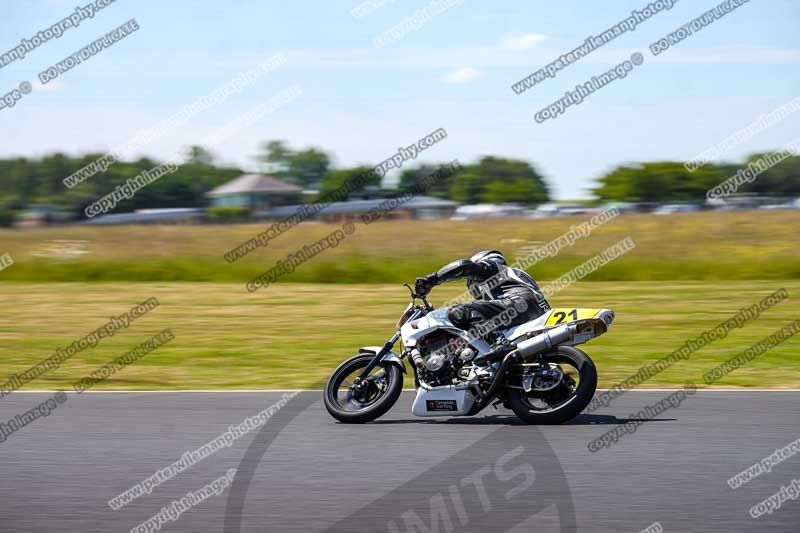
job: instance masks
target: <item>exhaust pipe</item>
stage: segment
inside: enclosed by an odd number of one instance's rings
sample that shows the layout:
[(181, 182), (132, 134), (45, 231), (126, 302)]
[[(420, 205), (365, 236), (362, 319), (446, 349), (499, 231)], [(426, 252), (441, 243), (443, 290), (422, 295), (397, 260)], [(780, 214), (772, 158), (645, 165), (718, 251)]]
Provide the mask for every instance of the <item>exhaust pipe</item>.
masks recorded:
[(473, 409), (476, 413), (489, 402), (500, 387), (503, 379), (509, 367), (513, 364), (532, 359), (532, 357), (545, 350), (550, 349), (559, 344), (571, 339), (576, 330), (575, 325), (564, 325), (546, 331), (532, 338), (518, 344), (516, 349), (505, 356), (488, 390), (477, 400)]
[(546, 331), (532, 338), (519, 343), (517, 346), (517, 350), (522, 357), (527, 360), (541, 352), (552, 348), (572, 338), (576, 330), (575, 325), (564, 325)]

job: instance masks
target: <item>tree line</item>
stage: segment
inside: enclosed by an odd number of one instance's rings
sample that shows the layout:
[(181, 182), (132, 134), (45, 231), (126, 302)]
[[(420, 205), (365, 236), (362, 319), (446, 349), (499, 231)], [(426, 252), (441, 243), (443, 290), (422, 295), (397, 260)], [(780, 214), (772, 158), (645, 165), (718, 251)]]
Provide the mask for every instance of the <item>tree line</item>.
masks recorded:
[[(148, 158), (118, 162), (71, 189), (64, 187), (63, 179), (103, 156), (97, 153), (73, 157), (60, 152), (37, 158), (0, 159), (0, 225), (10, 225), (15, 213), (28, 208), (33, 204), (47, 204), (75, 219), (85, 218), (84, 208), (131, 178), (162, 163)], [(709, 164), (690, 173), (681, 162), (651, 162), (621, 165), (597, 179), (598, 186), (592, 190), (599, 201), (660, 202), (702, 202), (709, 189), (727, 179), (766, 154), (754, 154), (741, 164), (727, 163)], [(532, 163), (523, 160), (486, 156), (476, 162), (463, 164), (461, 170), (439, 180), (427, 189), (429, 195), (468, 204), (481, 203), (515, 203), (532, 206), (549, 201), (551, 197), (547, 182)], [(242, 169), (217, 163), (212, 153), (203, 147), (193, 146), (186, 150), (184, 162), (177, 171), (151, 184), (117, 206), (115, 212), (127, 212), (141, 208), (204, 207), (208, 205), (206, 192), (243, 174)], [(256, 159), (261, 171), (321, 195), (336, 189), (355, 176), (364, 174), (370, 167), (334, 168), (329, 155), (319, 148), (292, 149), (285, 141), (264, 142)], [(755, 180), (742, 186), (737, 192), (781, 196), (800, 196), (800, 156), (791, 156), (772, 167), (760, 172)], [(387, 198), (412, 190), (439, 166), (433, 165), (418, 165), (403, 169), (396, 188), (384, 189), (377, 176), (349, 194), (349, 198)]]
[(758, 153), (750, 155), (742, 164), (727, 163), (708, 164), (690, 173), (681, 162), (651, 162), (619, 166), (597, 180), (599, 185), (592, 191), (599, 200), (609, 200), (639, 202), (701, 202), (705, 200), (707, 191), (741, 172), (747, 172), (753, 179), (742, 184), (735, 193), (765, 196), (790, 197), (800, 196), (800, 156), (789, 155), (773, 166), (767, 168), (763, 161), (775, 159), (772, 153)]

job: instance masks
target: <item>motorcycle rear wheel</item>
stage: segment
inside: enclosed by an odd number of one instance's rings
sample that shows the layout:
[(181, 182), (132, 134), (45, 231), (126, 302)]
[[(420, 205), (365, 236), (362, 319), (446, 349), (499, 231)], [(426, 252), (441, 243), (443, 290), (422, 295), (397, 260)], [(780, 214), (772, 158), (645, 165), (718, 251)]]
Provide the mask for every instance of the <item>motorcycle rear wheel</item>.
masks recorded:
[[(559, 385), (560, 389), (555, 389), (546, 393), (527, 392), (522, 389), (509, 389), (509, 404), (514, 413), (521, 419), (530, 424), (552, 425), (567, 422), (582, 412), (590, 402), (594, 395), (597, 384), (597, 370), (591, 358), (584, 352), (574, 347), (566, 346), (560, 346), (557, 350), (544, 356), (547, 363), (566, 364), (577, 370), (579, 374), (579, 380), (576, 388), (572, 388), (564, 381)], [(548, 404), (551, 400), (556, 404), (542, 409), (541, 404)], [(533, 404), (540, 403), (539, 407)]]
[(360, 373), (375, 356), (370, 353), (362, 353), (345, 361), (333, 372), (325, 386), (324, 397), (324, 404), (327, 410), (335, 419), (345, 423), (362, 423), (374, 420), (385, 414), (396, 402), (402, 392), (403, 380), (402, 372), (397, 365), (386, 362), (379, 362), (375, 369), (365, 380), (365, 385), (359, 390), (352, 384), (347, 383), (348, 379)]

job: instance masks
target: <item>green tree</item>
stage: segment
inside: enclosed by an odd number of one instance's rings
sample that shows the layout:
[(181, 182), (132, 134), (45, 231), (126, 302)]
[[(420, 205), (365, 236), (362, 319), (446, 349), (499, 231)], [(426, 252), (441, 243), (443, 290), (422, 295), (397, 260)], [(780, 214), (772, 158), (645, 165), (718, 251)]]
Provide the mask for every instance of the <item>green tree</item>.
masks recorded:
[(191, 165), (198, 165), (209, 166), (213, 165), (214, 157), (210, 151), (201, 146), (191, 145), (193, 146), (188, 147), (184, 156), (185, 163)]
[(594, 195), (603, 200), (642, 202), (654, 202), (677, 201), (683, 202), (704, 201), (708, 190), (728, 177), (722, 166), (707, 165), (690, 173), (681, 162), (651, 162), (647, 163), (620, 166), (598, 179), (600, 186), (593, 189)]
[(286, 172), (286, 179), (300, 186), (307, 188), (317, 188), (322, 184), (328, 172), (330, 163), (329, 157), (326, 153), (314, 148), (309, 149), (291, 154), (288, 159), (288, 168)]
[(481, 201), (488, 203), (515, 203), (519, 202), (523, 199), (522, 203), (532, 203), (527, 199), (536, 198), (537, 203), (545, 200), (540, 195), (540, 191), (531, 180), (519, 179), (510, 182), (498, 181), (493, 181), (486, 185), (480, 196)]
[(256, 157), (270, 173), (277, 175), (282, 175), (288, 170), (292, 152), (283, 140), (273, 140), (261, 144), (261, 153)]
[(337, 201), (343, 201), (354, 197), (363, 196), (366, 189), (380, 186), (381, 179), (377, 174), (372, 171), (372, 167), (363, 166), (332, 171), (327, 174), (320, 191), (320, 196), (324, 196), (339, 190)]
[(549, 191), (546, 183), (541, 175), (526, 161), (488, 156), (481, 159), (477, 164), (465, 165), (462, 172), (455, 174), (452, 180), (450, 191), (451, 199), (466, 203), (479, 203), (477, 202), (536, 204), (546, 202), (549, 198)]
[(415, 190), (420, 183), (426, 183), (425, 194), (426, 195), (442, 198), (450, 198), (454, 174), (447, 173), (439, 179), (435, 181), (428, 182), (423, 181), (444, 165), (433, 165), (425, 164), (420, 166), (406, 169), (401, 173), (398, 186), (399, 191), (404, 192)]
[[(9, 211), (22, 209), (33, 203), (48, 203), (79, 218), (83, 218), (85, 207), (141, 173), (159, 166), (162, 162), (145, 158), (130, 162), (119, 161), (73, 188), (67, 188), (61, 180), (100, 158), (104, 154), (89, 154), (76, 158), (60, 154), (50, 154), (38, 159), (27, 159), (23, 158), (0, 160), (0, 201), (7, 220)], [(191, 207), (207, 205), (206, 193), (211, 189), (240, 175), (242, 170), (234, 168), (221, 168), (205, 164), (208, 160), (199, 152), (200, 157), (179, 167), (178, 171), (164, 176), (136, 192), (134, 196), (119, 203), (113, 211), (120, 212), (143, 208), (166, 207)]]
[(12, 207), (10, 203), (0, 202), (0, 227), (8, 227), (12, 225), (14, 219)]
[(450, 193), (450, 198), (455, 201), (467, 204), (479, 203), (481, 194), (483, 187), (480, 176), (471, 167), (457, 174), (453, 180)]
[[(800, 156), (790, 156), (759, 174), (752, 183), (747, 183), (740, 188), (739, 192), (751, 192), (764, 195), (789, 196), (800, 196)], [(755, 164), (761, 160), (768, 164), (768, 159), (774, 158), (774, 153), (757, 153), (750, 156), (741, 168), (745, 168), (748, 164)]]

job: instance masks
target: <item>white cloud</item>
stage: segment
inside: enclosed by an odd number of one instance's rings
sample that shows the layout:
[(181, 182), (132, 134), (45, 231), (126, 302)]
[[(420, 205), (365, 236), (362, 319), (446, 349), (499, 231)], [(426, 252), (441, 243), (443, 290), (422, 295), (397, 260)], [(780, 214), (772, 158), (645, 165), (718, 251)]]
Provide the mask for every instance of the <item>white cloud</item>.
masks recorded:
[(58, 81), (52, 81), (44, 85), (37, 80), (32, 87), (35, 92), (55, 92), (60, 91), (65, 87), (62, 83)]
[[(581, 43), (577, 42), (567, 46), (541, 45), (523, 51), (506, 48), (499, 38), (494, 45), (451, 48), (422, 48), (418, 47), (374, 49), (345, 48), (341, 49), (295, 49), (286, 51), (289, 65), (296, 68), (346, 70), (386, 68), (410, 70), (433, 68), (447, 69), (459, 64), (468, 64), (477, 69), (502, 68), (536, 69), (549, 63)], [(675, 64), (704, 64), (708, 65), (727, 64), (753, 65), (800, 64), (800, 48), (774, 48), (750, 45), (737, 45), (708, 48), (674, 48), (654, 58), (648, 54), (647, 61)], [(643, 52), (642, 48), (616, 47), (610, 44), (581, 59), (580, 64), (616, 66), (622, 58), (636, 52)], [(264, 59), (262, 55), (249, 54), (238, 56), (205, 56), (205, 62), (246, 70)], [(194, 74), (194, 56), (178, 62), (186, 68), (185, 77)], [(162, 75), (176, 75), (173, 67)]]
[(481, 72), (475, 68), (469, 67), (465, 67), (460, 69), (453, 71), (445, 76), (444, 79), (447, 83), (459, 84), (475, 80), (481, 76)]
[(502, 38), (501, 42), (501, 46), (506, 49), (520, 51), (524, 51), (529, 49), (535, 45), (547, 39), (547, 36), (542, 34), (512, 34)]

